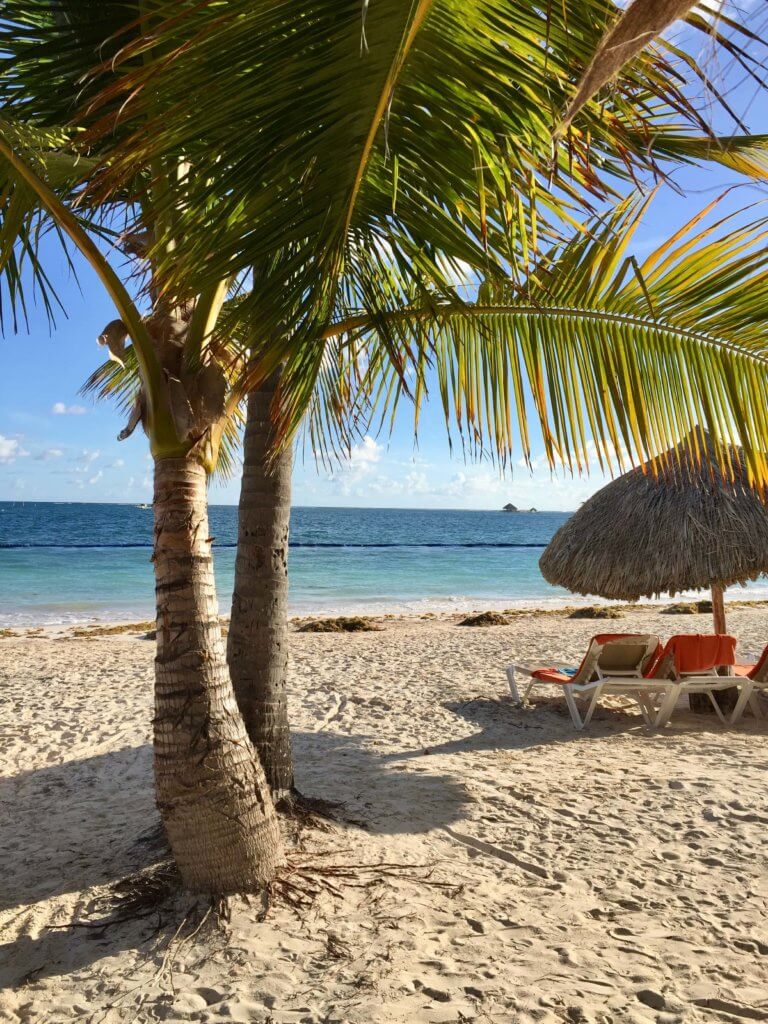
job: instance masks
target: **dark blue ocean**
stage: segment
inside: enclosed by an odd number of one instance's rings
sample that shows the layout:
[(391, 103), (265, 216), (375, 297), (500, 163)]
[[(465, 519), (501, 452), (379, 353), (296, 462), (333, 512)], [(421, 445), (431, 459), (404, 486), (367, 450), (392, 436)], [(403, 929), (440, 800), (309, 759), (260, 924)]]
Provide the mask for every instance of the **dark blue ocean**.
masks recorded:
[[(574, 603), (579, 599), (545, 583), (538, 570), (538, 556), (567, 515), (562, 513), (513, 513), (473, 511), (315, 508), (297, 507), (291, 512), (290, 605), (293, 614), (413, 612)], [(0, 503), (0, 626), (153, 618), (153, 584), (151, 556), (152, 511), (128, 504)], [(210, 512), (221, 613), (229, 613), (236, 539), (237, 509), (230, 506), (212, 506)]]

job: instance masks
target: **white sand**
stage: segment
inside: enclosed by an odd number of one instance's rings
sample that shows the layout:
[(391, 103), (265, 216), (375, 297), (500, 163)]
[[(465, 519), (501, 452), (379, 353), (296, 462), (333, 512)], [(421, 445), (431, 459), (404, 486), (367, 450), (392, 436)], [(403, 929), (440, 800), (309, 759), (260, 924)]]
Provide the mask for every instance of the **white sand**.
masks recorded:
[[(294, 635), (290, 684), (299, 785), (305, 793), (343, 801), (347, 814), (368, 826), (304, 832), (305, 857), (325, 850), (328, 864), (414, 864), (408, 877), (357, 875), (338, 897), (323, 896), (300, 918), (280, 904), (260, 923), (257, 907), (236, 902), (228, 936), (204, 930), (187, 944), (169, 941), (178, 919), (153, 917), (100, 930), (49, 927), (98, 916), (95, 900), (112, 881), (148, 862), (149, 852), (137, 840), (156, 822), (151, 781), (152, 642), (134, 637), (0, 639), (0, 1020), (43, 1022), (225, 1021), (322, 1022), (675, 1022), (768, 1020), (767, 725), (750, 719), (727, 731), (708, 717), (677, 715), (669, 732), (648, 736), (634, 713), (602, 711), (588, 734), (575, 734), (563, 708), (547, 700), (519, 712), (504, 701), (503, 665), (513, 657), (577, 658), (591, 633), (614, 626), (669, 633), (710, 628), (707, 618), (679, 618), (642, 612), (613, 625), (533, 616), (493, 629), (460, 629), (451, 621), (392, 621), (384, 632), (358, 635)], [(749, 651), (768, 639), (766, 610), (734, 610), (728, 623)]]

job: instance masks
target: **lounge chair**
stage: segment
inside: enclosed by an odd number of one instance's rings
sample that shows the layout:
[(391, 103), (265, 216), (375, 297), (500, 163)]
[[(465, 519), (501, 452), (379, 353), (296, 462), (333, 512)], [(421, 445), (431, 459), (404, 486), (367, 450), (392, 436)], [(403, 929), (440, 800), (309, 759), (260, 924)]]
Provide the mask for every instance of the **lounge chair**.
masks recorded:
[(739, 688), (739, 697), (731, 715), (730, 723), (734, 724), (739, 721), (748, 705), (756, 718), (762, 718), (763, 714), (760, 706), (759, 697), (759, 692), (768, 692), (768, 646), (766, 646), (756, 663), (751, 665), (735, 665), (733, 671), (740, 681)]
[[(653, 728), (663, 728), (668, 722), (681, 696), (699, 693), (707, 695), (717, 716), (723, 724), (729, 724), (729, 720), (715, 697), (715, 692), (737, 686), (742, 690), (745, 681), (734, 675), (736, 641), (733, 636), (714, 634), (684, 634), (671, 637), (660, 654), (650, 674), (654, 681), (666, 681), (668, 685), (660, 704), (655, 710), (652, 722)], [(735, 708), (730, 720), (736, 721)], [(728, 671), (727, 675), (718, 674), (724, 669)]]
[[(581, 663), (577, 668), (547, 667), (532, 663), (515, 663), (508, 666), (506, 672), (510, 693), (515, 702), (522, 704), (536, 686), (555, 686), (562, 692), (575, 727), (580, 731), (589, 724), (601, 695), (607, 691), (636, 699), (644, 719), (649, 725), (652, 708), (647, 701), (648, 694), (656, 690), (666, 693), (667, 683), (652, 684), (643, 676), (654, 663), (660, 648), (659, 636), (647, 634), (599, 634), (593, 637)], [(530, 680), (521, 699), (517, 683), (518, 674)], [(576, 702), (576, 696), (590, 698), (583, 716)]]

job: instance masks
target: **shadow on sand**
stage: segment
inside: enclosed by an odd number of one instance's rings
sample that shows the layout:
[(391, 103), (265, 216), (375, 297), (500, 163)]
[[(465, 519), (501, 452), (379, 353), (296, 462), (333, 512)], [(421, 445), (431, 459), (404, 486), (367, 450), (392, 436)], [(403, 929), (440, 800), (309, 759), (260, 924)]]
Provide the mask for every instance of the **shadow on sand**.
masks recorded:
[[(425, 756), (458, 755), (487, 751), (521, 751), (545, 745), (549, 746), (583, 740), (586, 734), (575, 731), (565, 705), (553, 700), (543, 700), (522, 710), (508, 701), (483, 696), (463, 701), (447, 701), (441, 706), (475, 728), (462, 736), (422, 749), (389, 753), (382, 759), (387, 762), (397, 762), (420, 759)], [(590, 726), (589, 735), (591, 739), (609, 737), (638, 728), (642, 723), (639, 716), (630, 716), (620, 710), (601, 708)]]
[[(52, 897), (84, 893), (157, 862), (159, 848), (146, 840), (159, 826), (153, 798), (151, 746), (144, 745), (59, 764), (0, 780), (0, 861), (3, 867), (0, 902), (8, 930), (18, 933), (18, 939), (0, 944), (0, 989), (28, 978), (73, 972), (124, 949), (139, 948), (157, 938), (140, 921), (85, 935), (83, 929), (48, 930), (35, 916), (35, 904)], [(574, 731), (564, 710), (549, 702), (522, 713), (507, 703), (482, 697), (470, 701), (445, 703), (444, 707), (474, 728), (465, 736), (417, 750), (377, 754), (376, 737), (322, 732), (297, 732), (293, 738), (300, 791), (344, 804), (344, 812), (375, 834), (416, 834), (460, 823), (470, 799), (464, 785), (434, 761), (434, 755), (460, 755), (481, 751), (520, 751), (547, 744), (582, 742), (586, 735)], [(651, 743), (674, 733), (644, 737), (634, 717), (605, 708), (589, 730), (590, 740), (604, 741), (631, 729)], [(724, 731), (706, 716), (684, 716), (682, 726), (710, 734)], [(89, 914), (87, 895), (68, 906), (57, 923), (67, 924), (67, 916)], [(767, 724), (749, 721), (741, 727), (765, 736)]]
[[(4, 870), (0, 904), (9, 931), (19, 932), (17, 939), (0, 944), (0, 988), (19, 984), (23, 979), (70, 973), (124, 949), (140, 947), (148, 938), (147, 922), (134, 922), (100, 931), (74, 927), (54, 931), (35, 921), (35, 904), (55, 896), (85, 893), (93, 887), (106, 885), (158, 861), (162, 850), (147, 838), (157, 833), (159, 822), (153, 799), (151, 746), (143, 745), (30, 771), (0, 781), (0, 857)], [(463, 786), (447, 776), (392, 767), (363, 744), (370, 738), (321, 732), (294, 734), (300, 788), (308, 793), (355, 804), (349, 814), (376, 833), (415, 833), (450, 824), (460, 818), (467, 797)], [(87, 915), (92, 908), (85, 896), (66, 912), (78, 916)], [(68, 923), (66, 913), (56, 924)]]
[[(520, 709), (508, 701), (485, 697), (479, 697), (465, 701), (447, 701), (442, 706), (457, 716), (479, 729), (460, 737), (422, 749), (389, 753), (382, 760), (389, 763), (421, 759), (426, 755), (454, 755), (486, 751), (522, 751), (536, 747), (578, 742), (606, 742), (620, 734), (635, 733), (639, 741), (647, 740), (649, 744), (674, 740), (683, 731), (722, 736), (729, 732), (713, 714), (698, 714), (682, 709), (675, 712), (671, 725), (664, 730), (649, 733), (643, 725), (640, 715), (618, 707), (600, 707), (586, 731), (581, 732), (574, 729), (564, 701), (553, 698), (539, 699), (529, 707)], [(768, 735), (768, 718), (758, 721), (751, 718), (741, 720), (735, 728), (761, 735)]]

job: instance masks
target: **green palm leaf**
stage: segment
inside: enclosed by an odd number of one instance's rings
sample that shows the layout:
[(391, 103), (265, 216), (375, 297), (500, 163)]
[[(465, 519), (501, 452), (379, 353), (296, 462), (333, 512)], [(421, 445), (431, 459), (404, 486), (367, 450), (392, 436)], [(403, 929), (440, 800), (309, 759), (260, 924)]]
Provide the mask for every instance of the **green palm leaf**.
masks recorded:
[[(69, 269), (74, 271), (70, 249), (65, 234), (41, 207), (37, 195), (9, 163), (0, 158), (0, 326), (2, 326), (4, 305), (9, 308), (14, 330), (18, 328), (17, 313), (26, 319), (27, 307), (26, 293), (30, 286), (37, 293), (51, 321), (60, 304), (56, 291), (40, 258), (40, 244), (47, 235), (54, 234)], [(60, 130), (42, 129), (3, 115), (0, 110), (0, 137), (22, 155), (49, 186), (59, 192), (74, 195), (83, 176), (94, 164), (72, 152), (67, 134)], [(105, 234), (103, 225), (96, 224), (91, 218), (81, 217), (79, 222), (89, 224), (99, 233)]]
[[(387, 406), (388, 416), (406, 394), (418, 407), (433, 377), (446, 415), (471, 453), (510, 457), (521, 440), (522, 455), (529, 460), (530, 404), (543, 428), (546, 454), (552, 466), (562, 464), (572, 471), (584, 470), (588, 441), (594, 440), (601, 466), (609, 466), (614, 450), (621, 460), (647, 458), (668, 447), (698, 423), (705, 423), (715, 436), (745, 443), (755, 481), (767, 482), (766, 444), (768, 417), (764, 399), (768, 368), (768, 217), (738, 226), (731, 217), (702, 229), (698, 218), (641, 263), (628, 256), (631, 234), (647, 203), (635, 201), (621, 204), (612, 216), (570, 241), (540, 264), (522, 288), (511, 281), (489, 301), (392, 309), (373, 320), (361, 312), (330, 325), (325, 333), (349, 346), (348, 364), (366, 358), (367, 372), (357, 381), (358, 397), (347, 406), (357, 415), (372, 399)], [(314, 397), (312, 430), (315, 438), (328, 435), (327, 418), (336, 410), (326, 384)], [(382, 355), (381, 334), (386, 332), (388, 349), (396, 339), (402, 362), (412, 365), (414, 387), (404, 386), (399, 368)], [(335, 425), (329, 444), (345, 433)]]
[[(270, 258), (280, 249), (291, 252), (259, 292), (259, 321), (274, 329), (297, 313), (311, 333), (333, 305), (336, 277), (346, 258), (350, 230), (376, 224), (384, 234), (401, 224), (417, 248), (474, 249), (474, 260), (511, 260), (518, 200), (537, 192), (537, 218), (557, 220), (577, 194), (607, 192), (609, 177), (654, 165), (649, 153), (665, 156), (663, 135), (671, 120), (704, 127), (687, 99), (679, 77), (655, 50), (637, 56), (605, 104), (590, 103), (566, 147), (556, 153), (560, 193), (549, 188), (552, 124), (616, 10), (610, 2), (595, 0), (565, 6), (448, 0), (380, 0), (368, 7), (363, 27), (360, 0), (308, 0), (300, 5), (234, 0), (226, 5), (152, 5), (152, 40), (141, 49), (127, 45), (95, 108), (104, 113), (101, 130), (119, 130), (125, 144), (106, 169), (100, 187), (107, 189), (133, 176), (136, 167), (184, 155), (191, 165), (183, 211), (174, 221), (177, 234), (174, 262), (165, 268), (180, 289), (190, 281), (173, 267), (194, 267), (206, 285)], [(635, 142), (641, 129), (657, 138), (654, 152)], [(191, 118), (187, 102), (202, 80), (207, 83)]]
[[(704, 161), (718, 163), (747, 177), (759, 180), (768, 180), (768, 134), (729, 136), (697, 136), (681, 134), (665, 133), (662, 140), (664, 155), (675, 160), (691, 164), (700, 163)], [(651, 138), (649, 145), (653, 148), (654, 142)]]
[[(527, 438), (523, 379), (528, 381), (553, 458), (576, 452), (588, 432), (644, 450), (688, 416), (686, 404), (709, 395), (711, 421), (734, 424), (754, 443), (758, 412), (737, 406), (742, 394), (727, 360), (721, 367), (724, 400), (715, 399), (714, 379), (689, 401), (689, 378), (703, 358), (683, 345), (684, 302), (700, 297), (718, 332), (728, 326), (725, 298), (710, 281), (688, 286), (700, 271), (691, 254), (675, 280), (665, 260), (642, 276), (610, 239), (632, 227), (625, 210), (603, 235), (580, 231), (580, 205), (609, 193), (620, 178), (703, 155), (701, 121), (686, 97), (685, 82), (657, 48), (635, 56), (604, 103), (589, 102), (551, 164), (550, 129), (616, 12), (608, 0), (542, 6), (485, 0), (381, 0), (362, 9), (359, 0), (302, 0), (302, 5), (240, 0), (219, 4), (152, 0), (142, 3), (5, 0), (0, 7), (0, 108), (34, 131), (53, 131), (62, 122), (95, 162), (76, 188), (39, 177), (81, 229), (117, 208), (131, 226), (136, 202), (154, 241), (148, 254), (155, 295), (197, 301), (194, 352), (186, 353), (185, 367), (205, 366), (214, 337), (240, 343), (232, 367), (249, 366), (229, 398), (231, 412), (249, 383), (285, 365), (279, 408), (286, 433), (294, 431), (318, 392), (341, 441), (377, 406), (390, 411), (403, 394), (422, 401), (434, 362), (445, 408), (453, 407), (468, 444), (511, 450), (513, 420)], [(681, 387), (674, 413), (644, 411), (634, 360), (609, 338), (661, 331), (654, 317), (671, 317), (677, 357), (691, 364), (663, 362), (668, 396)], [(218, 319), (203, 297), (216, 295), (232, 277), (252, 271), (254, 287)], [(728, 139), (722, 151), (743, 170), (763, 176), (762, 142)], [(12, 290), (22, 275), (12, 264), (25, 230), (15, 215), (3, 243)], [(598, 385), (611, 411), (603, 415), (578, 397), (581, 378)], [(760, 261), (744, 238), (740, 273), (760, 274)], [(547, 309), (552, 340), (537, 339), (531, 315)], [(560, 244), (569, 222), (577, 231), (574, 242)], [(459, 268), (468, 268), (467, 288), (455, 283)], [(33, 165), (32, 143), (15, 140)], [(578, 322), (583, 344), (567, 340)], [(352, 322), (345, 336), (327, 333)], [(608, 340), (597, 346), (597, 322)]]

